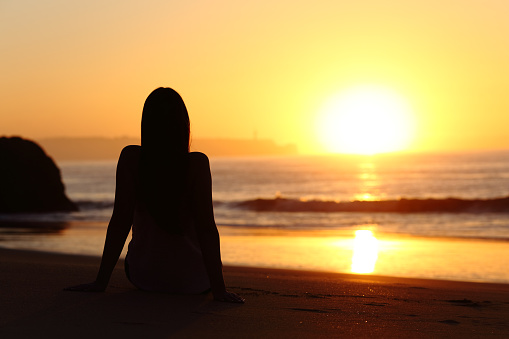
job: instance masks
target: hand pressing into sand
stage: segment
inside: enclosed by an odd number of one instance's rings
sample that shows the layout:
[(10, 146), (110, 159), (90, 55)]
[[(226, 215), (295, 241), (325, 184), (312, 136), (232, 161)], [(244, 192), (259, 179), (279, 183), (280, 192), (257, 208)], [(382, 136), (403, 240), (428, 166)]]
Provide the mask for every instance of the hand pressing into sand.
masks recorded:
[(234, 293), (226, 291), (222, 292), (224, 293), (218, 295), (214, 295), (214, 300), (223, 302), (238, 303), (245, 303), (245, 299)]
[(95, 281), (91, 283), (82, 284), (65, 288), (63, 289), (66, 291), (90, 292), (104, 292), (106, 288), (106, 286)]

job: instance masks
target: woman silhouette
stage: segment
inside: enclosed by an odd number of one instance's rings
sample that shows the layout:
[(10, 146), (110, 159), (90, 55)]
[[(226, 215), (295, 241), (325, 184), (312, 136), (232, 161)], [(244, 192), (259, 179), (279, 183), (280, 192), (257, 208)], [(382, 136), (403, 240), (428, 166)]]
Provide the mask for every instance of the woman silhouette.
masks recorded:
[(144, 104), (141, 128), (141, 146), (126, 146), (121, 152), (117, 166), (115, 199), (113, 213), (109, 223), (99, 272), (94, 282), (66, 288), (72, 291), (101, 292), (105, 290), (132, 226), (132, 236), (125, 261), (126, 274), (131, 283), (142, 290), (161, 292), (198, 294), (211, 290), (215, 300), (230, 302), (243, 303), (245, 299), (226, 290), (223, 278), (220, 252), (219, 237), (213, 214), (210, 167), (207, 156), (197, 152), (189, 152), (190, 128), (189, 117), (184, 102), (177, 92), (169, 88), (158, 88), (149, 95)]

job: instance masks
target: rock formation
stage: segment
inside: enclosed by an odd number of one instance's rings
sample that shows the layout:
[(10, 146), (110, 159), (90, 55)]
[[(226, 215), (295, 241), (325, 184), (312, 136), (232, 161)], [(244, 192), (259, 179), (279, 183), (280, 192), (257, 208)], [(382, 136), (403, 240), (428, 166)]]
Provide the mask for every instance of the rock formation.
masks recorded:
[(77, 206), (66, 196), (59, 169), (51, 158), (47, 156), (43, 149), (34, 142), (17, 137), (0, 137), (0, 213), (52, 212), (57, 211), (77, 211)]

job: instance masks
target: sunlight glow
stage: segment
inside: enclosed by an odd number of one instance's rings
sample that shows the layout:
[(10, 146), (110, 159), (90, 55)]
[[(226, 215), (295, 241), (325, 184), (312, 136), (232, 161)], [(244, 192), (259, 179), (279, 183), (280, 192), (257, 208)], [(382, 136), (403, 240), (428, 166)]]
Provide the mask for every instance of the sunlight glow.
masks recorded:
[(370, 193), (363, 193), (359, 194), (356, 194), (354, 197), (355, 200), (362, 201), (374, 201), (379, 200), (377, 196), (375, 196)]
[(333, 98), (324, 105), (317, 123), (317, 133), (322, 143), (327, 150), (335, 153), (370, 154), (403, 150), (407, 148), (414, 131), (414, 126), (412, 110), (402, 97), (395, 92), (386, 88), (377, 86), (359, 86), (341, 93)]
[(366, 230), (357, 230), (355, 233), (354, 245), (352, 259), (351, 272), (354, 273), (365, 274), (374, 272), (376, 262), (378, 258), (378, 241), (373, 235), (372, 231)]
[(379, 178), (378, 178), (376, 166), (373, 162), (365, 162), (359, 164), (359, 175), (358, 173), (359, 185), (358, 189), (359, 193), (354, 196), (355, 200), (367, 201), (380, 200), (383, 194), (381, 194), (379, 186), (380, 186)]

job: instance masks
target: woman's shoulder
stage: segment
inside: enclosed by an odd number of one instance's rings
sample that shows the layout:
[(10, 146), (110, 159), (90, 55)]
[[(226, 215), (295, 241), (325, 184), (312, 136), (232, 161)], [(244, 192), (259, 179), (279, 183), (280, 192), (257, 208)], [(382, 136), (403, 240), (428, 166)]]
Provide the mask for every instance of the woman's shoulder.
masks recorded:
[(128, 145), (123, 148), (120, 155), (120, 159), (124, 158), (128, 159), (135, 158), (139, 158), (140, 153), (141, 149), (141, 146), (137, 145)]
[(201, 163), (199, 164), (207, 163), (207, 164), (209, 163), (209, 159), (207, 155), (201, 152), (190, 152), (189, 155), (189, 160), (193, 163)]
[(189, 167), (191, 172), (197, 174), (201, 173), (210, 172), (209, 158), (204, 153), (198, 152), (190, 152), (189, 155)]
[(120, 154), (118, 162), (119, 165), (125, 164), (126, 165), (130, 165), (137, 164), (139, 159), (141, 148), (141, 146), (135, 145), (128, 145), (123, 148)]
[(126, 145), (122, 150), (121, 154), (131, 155), (135, 154), (139, 154), (139, 153), (141, 150), (141, 146), (139, 145)]

